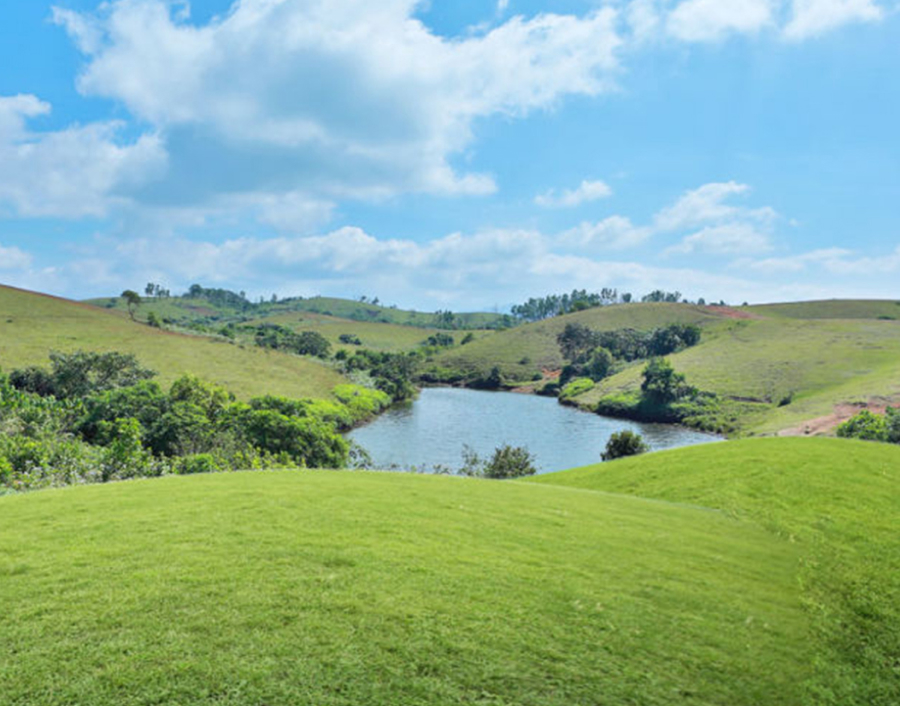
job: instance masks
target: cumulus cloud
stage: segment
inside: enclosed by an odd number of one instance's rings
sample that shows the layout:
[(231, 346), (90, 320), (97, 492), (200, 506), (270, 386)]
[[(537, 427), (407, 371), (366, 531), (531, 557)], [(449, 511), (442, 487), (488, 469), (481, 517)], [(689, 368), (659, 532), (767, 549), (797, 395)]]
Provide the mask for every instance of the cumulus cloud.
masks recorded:
[(763, 252), (771, 249), (771, 243), (768, 235), (759, 231), (753, 224), (736, 222), (707, 227), (693, 234), (686, 236), (679, 244), (666, 249), (665, 254), (687, 254), (697, 252), (728, 255), (756, 253)]
[(595, 223), (584, 222), (575, 228), (563, 232), (558, 238), (558, 242), (562, 245), (591, 251), (599, 249), (620, 250), (634, 247), (644, 242), (652, 233), (652, 229), (645, 227), (636, 227), (628, 218), (616, 215)]
[(800, 40), (820, 35), (845, 24), (856, 22), (871, 22), (881, 20), (885, 14), (883, 10), (874, 0), (793, 0), (792, 17), (784, 29), (785, 37), (792, 40)]
[(745, 34), (756, 33), (774, 23), (773, 10), (774, 0), (683, 0), (668, 14), (665, 30), (674, 38), (690, 42), (719, 41), (731, 34)]
[(587, 202), (609, 197), (612, 193), (611, 189), (604, 181), (598, 181), (583, 180), (576, 189), (563, 190), (562, 192), (552, 189), (535, 197), (534, 201), (538, 206), (557, 208), (575, 207)]
[(15, 214), (27, 217), (52, 216), (70, 218), (107, 215), (112, 205), (126, 200), (125, 193), (157, 175), (164, 168), (167, 157), (156, 134), (145, 135), (130, 143), (120, 139), (123, 123), (105, 122), (72, 127), (59, 131), (39, 132), (28, 129), (28, 120), (49, 114), (51, 106), (31, 94), (0, 98), (0, 196), (0, 205), (12, 208)]
[(457, 172), (450, 160), (470, 144), (474, 119), (497, 114), (519, 116), (551, 106), (568, 94), (594, 95), (610, 87), (617, 63), (616, 11), (604, 7), (582, 17), (542, 14), (528, 20), (517, 16), (483, 34), (452, 41), (436, 35), (414, 17), (417, 1), (401, 0), (374, 3), (361, 0), (243, 0), (234, 4), (228, 14), (198, 27), (178, 17), (166, 0), (117, 0), (94, 14), (57, 10), (55, 16), (89, 58), (77, 84), (83, 93), (122, 101), (134, 115), (163, 131), (171, 157), (169, 177), (151, 193), (155, 202), (185, 197), (185, 188), (214, 173), (191, 197), (196, 203), (220, 193), (306, 193), (310, 199), (373, 198), (418, 191), (445, 194), (485, 194), (497, 189), (490, 174)]

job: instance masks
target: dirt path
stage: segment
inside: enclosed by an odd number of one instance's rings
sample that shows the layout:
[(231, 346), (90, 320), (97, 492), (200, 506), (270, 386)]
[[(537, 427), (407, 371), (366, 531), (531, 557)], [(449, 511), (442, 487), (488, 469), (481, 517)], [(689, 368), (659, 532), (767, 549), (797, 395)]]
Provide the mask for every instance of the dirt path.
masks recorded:
[(835, 405), (832, 414), (812, 419), (790, 428), (780, 431), (777, 435), (782, 437), (793, 436), (811, 436), (830, 434), (841, 424), (865, 409), (877, 414), (883, 414), (888, 406), (893, 406), (900, 402), (900, 399), (873, 398), (864, 403), (843, 403)]

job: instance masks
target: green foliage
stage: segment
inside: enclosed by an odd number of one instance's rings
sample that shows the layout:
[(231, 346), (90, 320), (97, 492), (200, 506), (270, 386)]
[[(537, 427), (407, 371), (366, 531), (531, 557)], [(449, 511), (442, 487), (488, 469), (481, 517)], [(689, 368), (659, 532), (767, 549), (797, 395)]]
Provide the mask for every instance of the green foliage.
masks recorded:
[(836, 432), (838, 437), (849, 438), (855, 438), (863, 440), (876, 441), (886, 441), (886, 431), (885, 418), (875, 414), (868, 410), (864, 410), (838, 427)]
[(836, 432), (838, 437), (893, 443), (900, 443), (900, 408), (887, 407), (884, 415), (878, 415), (866, 409), (862, 411), (838, 427)]
[(430, 336), (424, 341), (422, 345), (436, 348), (451, 347), (456, 344), (454, 337), (450, 334), (439, 332)]
[(641, 387), (644, 397), (655, 404), (668, 404), (683, 398), (695, 395), (697, 391), (686, 384), (685, 375), (676, 372), (669, 361), (663, 358), (653, 358), (645, 367), (643, 371), (643, 381)]
[(269, 349), (289, 351), (301, 355), (309, 355), (325, 359), (330, 353), (331, 345), (326, 338), (316, 331), (302, 331), (298, 333), (278, 324), (266, 323), (256, 327), (255, 341), (258, 346)]
[(536, 474), (536, 468), (534, 464), (534, 457), (525, 447), (515, 447), (506, 444), (495, 449), (491, 457), (485, 465), (483, 474), (485, 478), (494, 479), (504, 479), (517, 478)]
[(154, 311), (150, 311), (147, 316), (147, 323), (150, 327), (157, 328), (162, 328), (162, 323)]
[(94, 393), (130, 386), (153, 377), (156, 373), (140, 366), (135, 355), (116, 352), (103, 353), (84, 351), (65, 353), (55, 351), (50, 353), (51, 368), (50, 372), (34, 367), (13, 371), (10, 375), (10, 383), (18, 389), (41, 395), (52, 395), (61, 399), (80, 399)]
[(344, 333), (339, 335), (339, 342), (344, 344), (351, 345), (362, 345), (362, 342), (358, 335), (352, 334)]
[(533, 322), (577, 311), (583, 311), (590, 308), (614, 304), (621, 300), (616, 289), (603, 288), (600, 293), (590, 293), (585, 290), (573, 290), (571, 294), (551, 295), (545, 297), (531, 298), (525, 303), (518, 305), (514, 305), (511, 309), (513, 316), (523, 321)]
[(576, 378), (564, 386), (559, 393), (559, 397), (562, 401), (576, 396), (593, 389), (595, 382), (589, 378)]
[(608, 461), (620, 458), (642, 454), (649, 451), (649, 447), (644, 441), (641, 435), (630, 430), (625, 430), (613, 433), (610, 437), (604, 451), (601, 455), (602, 461)]
[(140, 295), (136, 292), (132, 290), (124, 290), (121, 295), (122, 299), (125, 301), (129, 315), (133, 321), (135, 318), (134, 314), (137, 308), (142, 302)]
[(387, 394), (392, 400), (397, 401), (408, 399), (414, 396), (416, 391), (413, 380), (418, 364), (418, 359), (415, 354), (403, 354), (373, 351), (365, 349), (354, 352), (352, 356), (347, 357), (342, 363), (345, 372), (362, 371), (368, 372), (378, 389)]

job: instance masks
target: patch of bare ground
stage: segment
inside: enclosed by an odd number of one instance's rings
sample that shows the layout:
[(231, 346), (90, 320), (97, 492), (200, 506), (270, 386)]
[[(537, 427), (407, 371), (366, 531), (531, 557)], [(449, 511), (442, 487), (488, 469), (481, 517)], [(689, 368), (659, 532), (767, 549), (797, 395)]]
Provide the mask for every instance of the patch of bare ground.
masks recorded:
[(711, 305), (707, 305), (706, 309), (712, 312), (731, 319), (759, 319), (763, 317), (749, 312), (743, 311), (727, 306)]
[(831, 434), (842, 423), (848, 420), (863, 410), (868, 410), (877, 414), (883, 414), (888, 406), (895, 406), (900, 404), (900, 397), (895, 396), (890, 398), (878, 397), (872, 398), (866, 402), (852, 403), (841, 403), (834, 406), (832, 414), (808, 420), (796, 426), (779, 431), (777, 435), (782, 437), (797, 436), (817, 436)]

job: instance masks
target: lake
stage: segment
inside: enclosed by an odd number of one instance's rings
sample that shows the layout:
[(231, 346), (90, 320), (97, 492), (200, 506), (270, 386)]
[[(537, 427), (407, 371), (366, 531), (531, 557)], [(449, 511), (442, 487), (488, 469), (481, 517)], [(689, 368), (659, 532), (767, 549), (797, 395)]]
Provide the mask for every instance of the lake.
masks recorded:
[(483, 458), (490, 456), (495, 448), (505, 443), (514, 446), (525, 446), (536, 458), (536, 465), (541, 473), (597, 463), (612, 433), (627, 429), (640, 433), (653, 450), (657, 450), (720, 441), (721, 437), (666, 424), (646, 424), (605, 417), (561, 405), (553, 398), (524, 394), (479, 391), (455, 388), (425, 388), (414, 402), (392, 408), (368, 424), (347, 434), (348, 438), (363, 446), (371, 455), (376, 468), (428, 469), (438, 464), (457, 469), (461, 466), (463, 445), (467, 444)]

